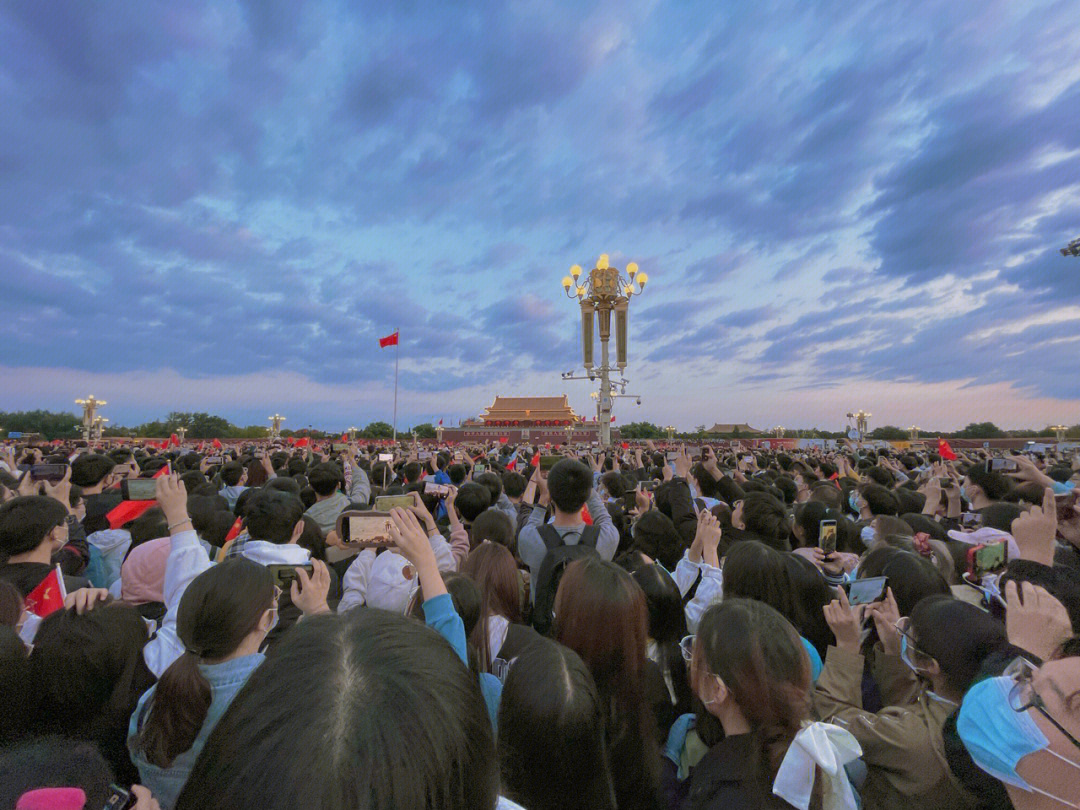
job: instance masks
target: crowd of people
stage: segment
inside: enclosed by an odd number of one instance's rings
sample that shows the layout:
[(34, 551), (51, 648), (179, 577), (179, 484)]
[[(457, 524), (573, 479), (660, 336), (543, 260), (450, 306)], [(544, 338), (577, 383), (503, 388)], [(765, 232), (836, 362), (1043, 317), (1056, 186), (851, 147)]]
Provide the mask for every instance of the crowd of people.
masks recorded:
[(371, 445), (347, 443), (300, 448), (262, 442), (217, 449), (8, 444), (0, 454), (0, 810), (88, 808), (402, 810), (705, 810), (739, 808), (985, 810), (1080, 808), (1080, 494), (1080, 459), (1053, 448), (1044, 453), (898, 450), (848, 442), (837, 450), (751, 449), (732, 443), (674, 446)]

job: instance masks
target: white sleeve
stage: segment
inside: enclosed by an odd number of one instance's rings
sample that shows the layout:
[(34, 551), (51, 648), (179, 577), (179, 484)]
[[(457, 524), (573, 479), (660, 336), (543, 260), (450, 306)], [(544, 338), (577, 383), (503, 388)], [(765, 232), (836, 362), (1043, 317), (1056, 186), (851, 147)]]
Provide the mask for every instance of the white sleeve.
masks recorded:
[(366, 598), (366, 590), (371, 568), (375, 559), (375, 549), (365, 549), (358, 553), (346, 571), (342, 581), (343, 594), (337, 608), (337, 613), (344, 613), (351, 609), (365, 604)]
[(695, 563), (690, 561), (688, 557), (688, 552), (684, 552), (683, 556), (677, 563), (673, 577), (681, 594), (684, 598), (697, 580), (702, 563)]
[(702, 578), (695, 595), (687, 605), (685, 610), (687, 622), (688, 632), (692, 634), (696, 632), (702, 616), (708, 607), (722, 599), (722, 569), (703, 563), (701, 566)]
[(432, 547), (439, 571), (444, 572), (448, 571), (452, 572), (457, 570), (457, 563), (451, 547), (444, 536), (437, 532), (428, 536)]
[(171, 549), (166, 565), (163, 594), (167, 611), (161, 627), (153, 638), (143, 648), (144, 659), (149, 669), (158, 677), (183, 653), (184, 647), (176, 633), (176, 625), (179, 602), (191, 581), (213, 565), (194, 530), (177, 533), (171, 537)]

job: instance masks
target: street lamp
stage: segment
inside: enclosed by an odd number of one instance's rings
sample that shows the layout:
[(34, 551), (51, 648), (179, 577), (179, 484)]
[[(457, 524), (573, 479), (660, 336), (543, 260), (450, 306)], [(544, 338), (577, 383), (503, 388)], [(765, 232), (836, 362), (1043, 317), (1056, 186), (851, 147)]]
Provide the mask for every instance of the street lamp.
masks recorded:
[(781, 426), (777, 426), (773, 428), (773, 432), (776, 438), (779, 439), (783, 438), (785, 433), (785, 428)]
[(1061, 248), (1060, 251), (1063, 256), (1080, 256), (1080, 237), (1070, 242), (1065, 248)]
[(867, 430), (867, 420), (873, 415), (860, 409), (859, 411), (846, 413), (846, 416), (850, 419), (854, 419), (856, 424), (856, 429), (859, 436), (859, 441), (864, 441)]
[(909, 429), (909, 438), (912, 443), (919, 441), (919, 435), (920, 427), (912, 425)]
[(86, 399), (76, 399), (74, 403), (83, 407), (82, 425), (83, 439), (89, 441), (94, 427), (97, 408), (106, 405), (106, 401), (96, 399), (92, 394)]
[(1065, 440), (1065, 435), (1068, 428), (1064, 425), (1060, 425), (1051, 426), (1051, 429), (1055, 431), (1056, 439), (1057, 443), (1063, 443)]
[(357, 433), (359, 429), (354, 426), (347, 429), (347, 433), (349, 437), (350, 442), (355, 441)]
[(575, 425), (571, 422), (565, 426), (566, 437), (566, 441), (567, 445), (570, 445), (574, 434)]
[[(627, 263), (625, 277), (618, 268), (610, 266), (608, 254), (602, 254), (582, 284), (582, 267), (575, 264), (561, 282), (567, 297), (579, 301), (582, 319), (583, 363), (587, 377), (574, 377), (570, 374), (563, 375), (564, 379), (587, 379), (594, 381), (600, 377), (598, 418), (601, 444), (606, 447), (611, 443), (610, 419), (611, 415), (613, 386), (610, 376), (613, 370), (609, 361), (609, 342), (611, 335), (611, 314), (615, 312), (616, 366), (621, 375), (627, 364), (628, 320), (628, 304), (631, 298), (642, 293), (649, 277), (633, 262)], [(594, 315), (596, 315), (601, 347), (601, 366), (595, 367), (593, 354)], [(624, 397), (627, 380), (623, 379), (620, 384)]]
[(96, 441), (100, 441), (103, 436), (104, 424), (110, 421), (109, 419), (101, 416), (96, 416), (94, 419), (93, 430), (93, 434)]
[(674, 425), (669, 425), (663, 429), (667, 432), (668, 440), (671, 441), (673, 440), (676, 429)]
[(280, 430), (281, 424), (286, 418), (279, 414), (276, 413), (267, 419), (272, 422), (271, 433), (271, 438), (272, 440), (280, 438)]

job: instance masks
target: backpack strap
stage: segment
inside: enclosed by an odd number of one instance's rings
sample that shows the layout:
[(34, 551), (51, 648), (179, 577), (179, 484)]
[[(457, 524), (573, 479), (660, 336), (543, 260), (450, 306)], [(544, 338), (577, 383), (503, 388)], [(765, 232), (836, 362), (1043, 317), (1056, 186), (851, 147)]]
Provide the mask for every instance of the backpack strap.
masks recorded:
[(586, 525), (580, 536), (579, 544), (587, 547), (596, 548), (598, 541), (600, 532), (599, 528), (596, 524)]
[(549, 552), (563, 545), (563, 539), (554, 526), (545, 523), (537, 527), (538, 534), (545, 544), (547, 551)]

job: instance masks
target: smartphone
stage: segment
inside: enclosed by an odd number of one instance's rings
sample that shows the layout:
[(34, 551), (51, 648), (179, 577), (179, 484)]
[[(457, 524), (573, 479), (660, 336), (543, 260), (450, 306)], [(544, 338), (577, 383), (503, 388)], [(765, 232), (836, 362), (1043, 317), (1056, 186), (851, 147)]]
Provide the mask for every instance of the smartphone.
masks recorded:
[(253, 458), (258, 460), (261, 459), (266, 458), (267, 454), (265, 450), (255, 450), (253, 453)]
[(971, 576), (977, 578), (985, 574), (997, 571), (1005, 567), (1007, 563), (1007, 541), (999, 541), (1001, 542), (981, 544), (969, 549), (967, 554), (968, 566), (968, 571)]
[(561, 457), (557, 455), (541, 455), (539, 462), (539, 469), (542, 471), (550, 471), (561, 459)]
[(650, 492), (655, 490), (659, 483), (655, 480), (649, 480), (641, 482), (641, 490)]
[(1018, 469), (1017, 463), (1012, 458), (991, 458), (988, 462), (988, 471), (1010, 472)]
[(819, 524), (819, 546), (825, 555), (830, 555), (836, 552), (837, 530), (837, 524), (836, 520), (822, 520)]
[(426, 461), (431, 459), (432, 455), (431, 451), (419, 451), (417, 457), (419, 461)]
[(393, 453), (379, 453), (377, 459), (378, 461), (383, 462), (393, 462)]
[(309, 577), (313, 575), (314, 567), (310, 564), (299, 565), (279, 564), (266, 565), (272, 576), (275, 585), (285, 591), (289, 591), (292, 581), (297, 578), (297, 568), (303, 568)]
[(109, 788), (110, 793), (105, 802), (104, 806), (104, 810), (128, 810), (135, 807), (138, 801), (138, 797), (132, 792), (115, 784), (111, 784)]
[(451, 491), (450, 485), (436, 483), (432, 481), (426, 481), (424, 487), (425, 494), (432, 495), (443, 498), (447, 497)]
[(850, 605), (868, 604), (879, 601), (885, 597), (887, 586), (887, 577), (872, 577), (864, 579), (859, 579), (843, 584)]
[(339, 516), (337, 524), (337, 532), (346, 548), (363, 548), (392, 546), (390, 531), (391, 519), (389, 513), (376, 511), (346, 511)]
[(622, 503), (624, 510), (628, 512), (636, 508), (636, 491), (628, 491), (623, 494), (622, 499)]
[(331, 445), (332, 452), (347, 452), (349, 449), (349, 445), (345, 443), (338, 442)]
[(156, 499), (156, 479), (134, 478), (136, 479), (125, 479), (121, 481), (121, 491), (123, 500), (134, 501), (151, 501)]
[(666, 459), (669, 461), (673, 461), (678, 459), (680, 457), (680, 453), (676, 451), (669, 451), (666, 455)]
[(1053, 496), (1055, 501), (1057, 519), (1059, 523), (1072, 520), (1076, 517), (1075, 507), (1076, 497), (1073, 492)]
[(459, 462), (463, 461), (463, 454), (460, 452), (455, 452), (453, 455), (453, 459), (455, 462)]
[(961, 524), (965, 527), (972, 528), (976, 528), (982, 525), (982, 514), (977, 512), (969, 512), (961, 514)]
[(68, 469), (67, 464), (33, 464), (29, 469), (31, 480), (42, 481), (57, 482), (63, 479)]
[(484, 464), (480, 463), (476, 463), (474, 466), (474, 472), (478, 474), (481, 473), (486, 472), (487, 468)]
[(223, 457), (219, 455), (215, 456), (210, 456), (206, 457), (205, 461), (209, 464), (213, 465), (216, 464), (221, 464), (223, 460)]
[(955, 486), (955, 480), (950, 477), (939, 477), (938, 481), (941, 488), (944, 489), (953, 489)]
[(746, 455), (741, 458), (742, 462), (749, 464), (751, 464), (755, 461), (754, 456), (750, 455)]
[(375, 510), (381, 512), (389, 512), (389, 510), (396, 507), (406, 509), (414, 505), (414, 501), (411, 496), (405, 495), (385, 495), (383, 496), (376, 496), (374, 506)]

